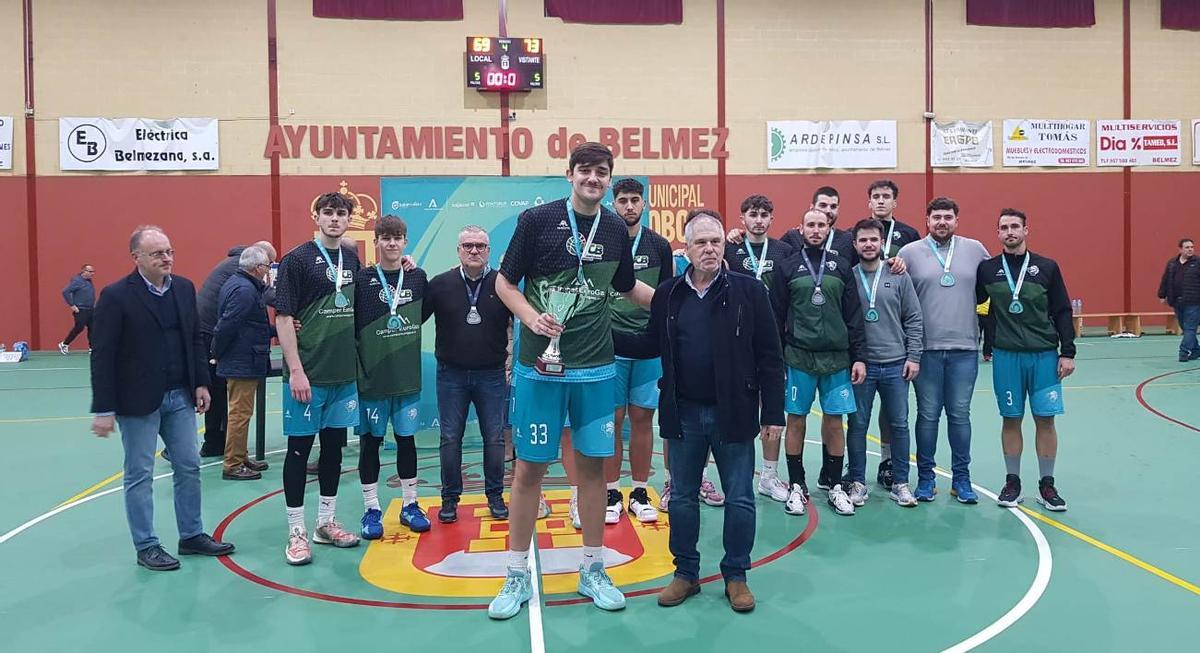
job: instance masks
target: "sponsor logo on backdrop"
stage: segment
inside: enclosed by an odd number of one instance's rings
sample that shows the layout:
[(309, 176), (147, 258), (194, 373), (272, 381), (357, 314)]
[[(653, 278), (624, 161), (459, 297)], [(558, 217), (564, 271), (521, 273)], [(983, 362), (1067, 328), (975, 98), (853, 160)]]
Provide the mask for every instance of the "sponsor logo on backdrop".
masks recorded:
[(1097, 120), (1098, 166), (1179, 166), (1182, 158), (1181, 137), (1181, 123), (1177, 120)]
[(140, 118), (63, 117), (59, 119), (59, 162), (61, 170), (100, 171), (179, 171), (219, 169), (219, 142), (218, 121), (213, 118), (175, 118), (163, 120)]
[(1091, 122), (1084, 120), (1004, 119), (1003, 124), (1003, 165), (1007, 167), (1035, 166), (1048, 167), (1086, 167), (1091, 159)]
[(970, 122), (961, 120), (950, 122), (935, 122), (931, 131), (931, 166), (936, 167), (990, 167), (994, 164), (992, 129), (992, 122)]
[(767, 124), (768, 169), (833, 169), (894, 168), (897, 164), (897, 140), (896, 121), (886, 120), (867, 121), (774, 121)]

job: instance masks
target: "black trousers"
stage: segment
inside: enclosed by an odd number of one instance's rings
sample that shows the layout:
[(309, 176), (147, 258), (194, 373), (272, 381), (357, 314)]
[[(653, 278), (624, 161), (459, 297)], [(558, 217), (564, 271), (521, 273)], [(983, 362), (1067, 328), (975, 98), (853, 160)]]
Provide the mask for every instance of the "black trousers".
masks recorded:
[(88, 339), (90, 345), (90, 331), (92, 323), (93, 308), (79, 308), (78, 312), (74, 313), (74, 325), (62, 342), (68, 345), (81, 333), (86, 329), (88, 332)]
[(983, 356), (991, 356), (993, 352), (993, 348), (996, 335), (996, 317), (989, 311), (989, 315), (979, 315), (978, 319), (983, 341), (982, 352)]
[[(209, 390), (211, 398), (211, 405), (205, 415), (205, 431), (203, 441), (203, 446), (206, 452), (223, 452), (225, 447), (228, 408), (226, 380), (216, 374), (216, 365), (210, 362), (209, 366), (210, 380)], [(201, 334), (204, 351), (211, 354), (212, 334)]]

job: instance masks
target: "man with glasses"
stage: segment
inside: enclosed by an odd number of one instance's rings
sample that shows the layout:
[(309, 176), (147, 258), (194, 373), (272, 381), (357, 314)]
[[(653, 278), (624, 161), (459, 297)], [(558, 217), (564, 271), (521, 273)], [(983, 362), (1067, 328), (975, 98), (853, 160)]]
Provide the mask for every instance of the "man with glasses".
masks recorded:
[(89, 345), (92, 337), (91, 329), (93, 310), (95, 303), (95, 291), (93, 281), (95, 270), (91, 264), (84, 264), (78, 274), (73, 276), (62, 292), (64, 300), (72, 312), (74, 323), (72, 328), (58, 346), (59, 351), (64, 355), (69, 354), (69, 345), (84, 329), (88, 330)]
[(180, 561), (164, 551), (154, 531), (153, 474), (158, 437), (172, 455), (175, 518), (179, 533), (178, 554), (220, 556), (234, 552), (233, 544), (218, 542), (204, 532), (201, 515), (201, 488), (198, 445), (195, 436), (195, 413), (204, 413), (210, 404), (207, 356), (201, 345), (196, 313), (194, 284), (183, 276), (173, 275), (174, 251), (166, 234), (159, 227), (143, 226), (132, 232), (129, 247), (137, 269), (104, 289), (95, 310), (96, 337), (91, 365), (93, 434), (106, 439), (119, 424), (124, 452), (123, 484), (126, 515), (135, 549), (137, 564), (153, 571), (177, 570)]
[[(282, 474), (289, 532), (285, 558), (289, 565), (305, 565), (313, 560), (305, 526), (304, 493), (306, 481), (305, 467), (318, 433), (321, 443), (318, 465), (319, 505), (313, 541), (341, 548), (358, 546), (359, 537), (344, 528), (336, 518), (336, 500), (347, 429), (358, 425), (357, 367), (354, 325), (354, 279), (360, 265), (356, 250), (342, 245), (341, 238), (348, 227), (352, 201), (335, 191), (321, 195), (314, 204), (313, 216), (320, 233), (314, 240), (298, 246), (282, 258), (278, 273), (276, 299), (276, 327), (284, 358), (283, 381), (283, 433), (289, 440)], [(294, 325), (298, 319), (304, 326), (298, 333)]]
[(503, 430), (507, 389), (505, 366), (512, 314), (496, 294), (496, 271), (489, 266), (490, 247), (487, 231), (472, 224), (459, 231), (457, 250), (460, 266), (436, 276), (429, 282), (422, 308), (422, 320), (435, 316), (435, 356), (437, 360), (437, 393), (440, 424), (441, 494), (442, 504), (438, 514), (439, 523), (457, 522), (457, 507), (463, 490), (462, 467), (462, 446), (469, 408), (474, 404), (483, 445), (484, 490), (490, 513), (495, 519), (507, 519), (509, 512), (504, 500), (504, 447)]

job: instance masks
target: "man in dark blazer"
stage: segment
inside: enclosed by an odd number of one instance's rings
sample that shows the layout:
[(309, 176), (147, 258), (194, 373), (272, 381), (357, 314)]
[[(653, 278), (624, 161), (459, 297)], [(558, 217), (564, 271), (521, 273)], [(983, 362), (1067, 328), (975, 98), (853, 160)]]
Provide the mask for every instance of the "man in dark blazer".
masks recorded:
[(179, 554), (224, 555), (233, 552), (233, 544), (218, 542), (204, 532), (201, 519), (201, 490), (195, 414), (207, 411), (210, 402), (208, 365), (197, 325), (195, 287), (187, 278), (171, 275), (175, 253), (165, 233), (159, 227), (143, 226), (132, 232), (129, 251), (137, 266), (133, 273), (103, 289), (94, 314), (95, 337), (91, 361), (93, 433), (106, 438), (119, 424), (124, 451), (124, 493), (127, 518), (139, 565), (158, 572), (179, 568), (179, 561), (162, 549), (154, 531), (152, 482), (156, 444), (160, 434), (171, 457)]
[(672, 482), (670, 547), (676, 568), (674, 579), (659, 595), (658, 604), (670, 608), (699, 592), (699, 493), (702, 471), (712, 450), (726, 495), (723, 538), (725, 555), (720, 564), (727, 599), (735, 612), (752, 611), (756, 602), (746, 583), (756, 524), (754, 491), (755, 437), (778, 441), (784, 425), (784, 367), (779, 333), (765, 286), (753, 277), (723, 270), (724, 232), (721, 220), (712, 209), (697, 209), (684, 227), (690, 266), (683, 275), (664, 282), (655, 290), (647, 330), (636, 335), (613, 330), (616, 354), (633, 358), (662, 356), (659, 411), (660, 436), (670, 441), (670, 469)]

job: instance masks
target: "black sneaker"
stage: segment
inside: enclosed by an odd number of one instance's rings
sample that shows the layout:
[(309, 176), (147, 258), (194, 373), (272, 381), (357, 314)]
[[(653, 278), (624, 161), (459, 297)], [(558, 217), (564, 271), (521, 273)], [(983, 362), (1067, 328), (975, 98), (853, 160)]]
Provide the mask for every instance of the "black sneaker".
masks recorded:
[[(824, 470), (818, 475), (817, 487), (822, 490), (829, 491), (836, 484), (834, 480), (827, 477)], [(807, 487), (805, 487), (805, 492), (807, 496)]]
[(1021, 482), (1019, 476), (1009, 473), (1006, 477), (1006, 482), (997, 499), (998, 505), (1005, 507), (1015, 507), (1024, 500), (1021, 495)]
[(488, 497), (488, 505), (492, 518), (500, 520), (506, 520), (509, 515), (509, 510), (504, 501), (502, 496), (497, 495)]
[(891, 458), (881, 461), (878, 468), (877, 477), (877, 482), (886, 489), (890, 490), (893, 486), (893, 471)]
[(179, 569), (180, 565), (179, 560), (167, 553), (161, 546), (156, 545), (137, 552), (136, 560), (138, 565), (154, 571), (166, 571)]
[(442, 504), (438, 512), (438, 519), (440, 523), (452, 523), (457, 521), (457, 507), (459, 500), (458, 498), (448, 498), (443, 500)]
[(223, 556), (234, 552), (235, 548), (233, 544), (216, 540), (206, 533), (201, 534), (179, 541), (178, 550), (179, 555), (194, 555)]
[(1054, 478), (1051, 476), (1045, 476), (1039, 482), (1039, 495), (1036, 501), (1049, 511), (1062, 512), (1067, 510), (1066, 502), (1059, 494), (1054, 484)]
[(222, 446), (218, 448), (216, 445), (211, 446), (206, 443), (200, 447), (199, 455), (203, 458), (208, 458), (222, 456), (224, 455), (224, 447)]

